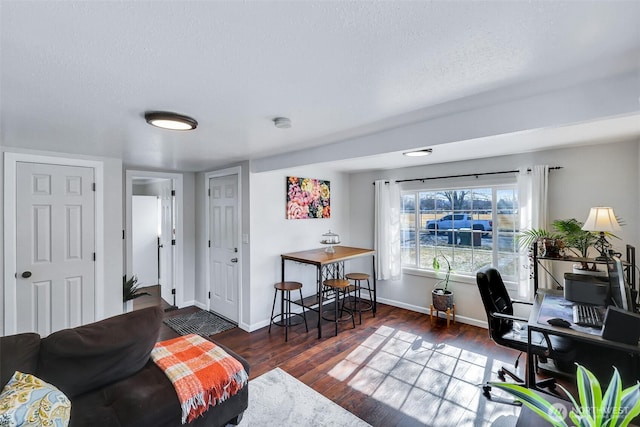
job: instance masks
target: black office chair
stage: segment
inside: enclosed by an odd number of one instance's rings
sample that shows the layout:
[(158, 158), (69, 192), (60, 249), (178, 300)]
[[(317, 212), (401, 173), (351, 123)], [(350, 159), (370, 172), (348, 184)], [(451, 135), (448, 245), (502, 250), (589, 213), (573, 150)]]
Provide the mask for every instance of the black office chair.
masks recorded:
[[(492, 340), (497, 344), (523, 352), (527, 352), (527, 333), (521, 333), (519, 326), (516, 322), (520, 321), (526, 324), (528, 319), (514, 316), (513, 303), (532, 305), (532, 303), (511, 300), (500, 274), (496, 268), (486, 267), (477, 272), (477, 283), (487, 316), (489, 335)], [(532, 332), (532, 353), (535, 358), (552, 359), (561, 370), (565, 366), (572, 366), (575, 356), (575, 351), (572, 341), (567, 338)], [(503, 382), (505, 373), (515, 381), (524, 385), (524, 381), (515, 374), (502, 366), (498, 374)], [(555, 387), (555, 379), (550, 378), (535, 383), (538, 388), (548, 388), (553, 391)], [(485, 394), (488, 398), (488, 390), (485, 389)], [(515, 365), (517, 368), (518, 360)]]

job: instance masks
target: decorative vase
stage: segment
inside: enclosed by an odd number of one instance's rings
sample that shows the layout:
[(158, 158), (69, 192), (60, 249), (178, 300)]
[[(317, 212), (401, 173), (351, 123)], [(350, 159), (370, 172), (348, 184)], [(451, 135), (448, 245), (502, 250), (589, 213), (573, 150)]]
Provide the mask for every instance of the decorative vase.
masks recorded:
[(449, 290), (438, 289), (434, 289), (432, 292), (432, 300), (433, 306), (436, 310), (441, 311), (446, 311), (450, 308), (453, 308), (453, 292)]
[(557, 239), (543, 238), (543, 247), (542, 256), (549, 258), (560, 258), (561, 256), (560, 252), (561, 246), (561, 241)]

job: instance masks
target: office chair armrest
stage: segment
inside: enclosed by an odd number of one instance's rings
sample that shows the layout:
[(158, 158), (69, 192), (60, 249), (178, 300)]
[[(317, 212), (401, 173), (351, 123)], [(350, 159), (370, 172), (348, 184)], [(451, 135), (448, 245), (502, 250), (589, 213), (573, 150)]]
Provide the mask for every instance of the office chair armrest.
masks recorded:
[(533, 305), (533, 302), (517, 300), (511, 300), (512, 303), (515, 303), (527, 305)]
[(498, 319), (511, 320), (515, 321), (528, 322), (528, 319), (526, 318), (506, 314), (498, 313), (491, 313), (491, 316)]

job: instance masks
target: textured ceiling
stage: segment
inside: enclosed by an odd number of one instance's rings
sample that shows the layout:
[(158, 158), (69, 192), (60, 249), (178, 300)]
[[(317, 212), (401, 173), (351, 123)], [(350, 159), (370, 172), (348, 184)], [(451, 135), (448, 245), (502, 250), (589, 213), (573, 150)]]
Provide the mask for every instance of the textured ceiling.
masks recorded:
[[(122, 158), (127, 165), (150, 168), (197, 171), (247, 159), (257, 159), (330, 143), (425, 119), (435, 107), (541, 79), (631, 52), (636, 66), (640, 63), (640, 2), (513, 1), (399, 2), (281, 1), (0, 1), (0, 145)], [(147, 125), (142, 117), (145, 110), (169, 110), (193, 116), (200, 124), (196, 131), (185, 133), (158, 130)], [(275, 129), (271, 120), (278, 116), (290, 117), (294, 126), (289, 130)]]

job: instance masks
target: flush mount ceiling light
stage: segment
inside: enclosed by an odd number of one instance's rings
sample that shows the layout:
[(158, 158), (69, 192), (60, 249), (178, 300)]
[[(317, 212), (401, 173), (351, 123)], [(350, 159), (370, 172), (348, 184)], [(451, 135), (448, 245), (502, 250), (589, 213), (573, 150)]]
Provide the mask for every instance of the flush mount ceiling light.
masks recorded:
[(433, 149), (431, 148), (427, 148), (425, 149), (417, 150), (403, 153), (403, 155), (410, 157), (416, 157), (427, 156), (431, 154), (432, 154)]
[(153, 112), (145, 112), (145, 120), (151, 125), (165, 129), (174, 130), (192, 130), (196, 128), (198, 124), (196, 120), (190, 117), (170, 112), (153, 111)]
[(277, 117), (273, 119), (274, 124), (276, 128), (283, 129), (291, 128), (292, 124), (290, 119), (285, 117)]

